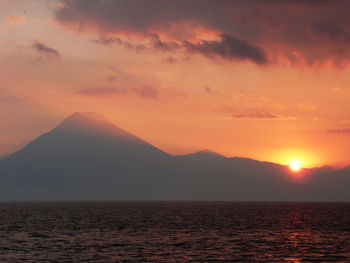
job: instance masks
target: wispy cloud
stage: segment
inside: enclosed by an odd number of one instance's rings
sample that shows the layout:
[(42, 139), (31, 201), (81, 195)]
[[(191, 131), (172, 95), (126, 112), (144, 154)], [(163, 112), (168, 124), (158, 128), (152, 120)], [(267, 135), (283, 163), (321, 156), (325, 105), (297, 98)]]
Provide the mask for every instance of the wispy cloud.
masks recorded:
[(130, 87), (126, 88), (120, 87), (121, 88), (109, 87), (90, 88), (82, 89), (78, 90), (77, 93), (81, 95), (95, 97), (102, 97), (107, 98), (113, 96), (124, 96), (128, 95), (133, 94), (146, 99), (150, 98), (154, 99), (158, 98), (159, 93), (158, 89), (149, 85), (142, 85), (139, 87)]
[(0, 93), (0, 102), (4, 103), (9, 102), (11, 102), (19, 100), (20, 99), (16, 96), (12, 95), (1, 95)]
[(155, 99), (158, 98), (158, 94), (159, 92), (157, 88), (148, 85), (144, 85), (138, 88), (132, 88), (133, 92), (144, 98), (151, 98)]
[(7, 16), (3, 19), (3, 23), (9, 25), (14, 25), (25, 24), (27, 22), (26, 18), (21, 15), (14, 14), (14, 15)]
[(60, 57), (60, 53), (55, 49), (51, 47), (50, 47), (45, 44), (41, 42), (36, 41), (33, 45), (33, 47), (41, 56), (45, 56), (47, 58), (56, 58)]
[(106, 77), (106, 80), (109, 82), (113, 82), (118, 78), (114, 77), (116, 76), (110, 75)]
[(87, 96), (100, 97), (120, 95), (127, 95), (129, 91), (123, 88), (110, 88), (102, 87), (100, 88), (90, 88), (82, 89), (77, 91), (78, 94)]
[(0, 88), (0, 102), (4, 103), (16, 101), (20, 100), (20, 98), (19, 97), (12, 94), (7, 91), (7, 90)]
[(94, 43), (102, 45), (109, 45), (116, 44), (124, 47), (125, 48), (137, 50), (144, 50), (148, 48), (145, 45), (141, 44), (133, 44), (127, 41), (125, 41), (117, 37), (108, 37), (102, 36), (91, 41)]
[(330, 129), (326, 131), (330, 134), (341, 135), (350, 135), (350, 128), (343, 128), (339, 129)]
[(208, 94), (213, 94), (217, 93), (217, 91), (208, 86), (205, 86), (204, 89)]
[(242, 113), (234, 114), (230, 115), (234, 118), (241, 119), (276, 119), (280, 118), (279, 116), (270, 112), (261, 112), (257, 111), (256, 112), (252, 112)]

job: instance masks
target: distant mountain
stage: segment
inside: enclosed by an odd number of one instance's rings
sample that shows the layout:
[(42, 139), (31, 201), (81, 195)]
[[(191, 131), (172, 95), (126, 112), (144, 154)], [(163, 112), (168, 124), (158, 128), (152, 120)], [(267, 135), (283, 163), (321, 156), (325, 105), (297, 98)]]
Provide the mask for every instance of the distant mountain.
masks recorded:
[(157, 148), (111, 123), (103, 117), (95, 113), (75, 113), (63, 121), (54, 129), (42, 135), (17, 152), (0, 160), (0, 200), (221, 200), (244, 201), (350, 201), (350, 194), (346, 189), (350, 182), (350, 169), (336, 170), (330, 168), (306, 169), (300, 173), (301, 177), (297, 179), (286, 166), (243, 158), (229, 158), (208, 150), (180, 156), (173, 156)]

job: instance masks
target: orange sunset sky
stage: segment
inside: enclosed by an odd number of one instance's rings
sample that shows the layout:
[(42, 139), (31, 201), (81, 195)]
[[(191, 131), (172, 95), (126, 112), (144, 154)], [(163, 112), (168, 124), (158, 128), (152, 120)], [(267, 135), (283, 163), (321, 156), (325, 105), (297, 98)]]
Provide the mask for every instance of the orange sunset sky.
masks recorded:
[(304, 167), (350, 164), (350, 15), (350, 1), (249, 0), (245, 1), (211, 0), (114, 0), (0, 0), (0, 156), (14, 151), (41, 134), (51, 129), (73, 112), (98, 112), (120, 127), (172, 154), (182, 154), (207, 148), (227, 156), (240, 156), (285, 164), (298, 159)]

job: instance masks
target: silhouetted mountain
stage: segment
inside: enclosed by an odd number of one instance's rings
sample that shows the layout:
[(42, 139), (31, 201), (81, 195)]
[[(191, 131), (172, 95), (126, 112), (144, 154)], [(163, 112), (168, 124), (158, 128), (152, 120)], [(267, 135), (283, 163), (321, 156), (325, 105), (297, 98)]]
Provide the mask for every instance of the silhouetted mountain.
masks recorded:
[(0, 159), (2, 159), (10, 155), (8, 153), (4, 153), (0, 155)]
[(171, 156), (131, 134), (115, 126), (97, 114), (91, 113), (74, 113), (54, 129), (34, 140), (21, 150), (0, 161), (0, 166), (2, 185), (12, 185), (1, 191), (0, 197), (40, 199), (67, 199), (74, 198), (89, 199), (112, 198), (114, 192), (129, 192), (128, 184), (134, 183), (141, 187), (144, 181), (155, 179), (158, 175), (152, 173), (149, 178), (141, 176), (134, 181), (133, 175), (140, 174), (144, 171), (151, 172), (158, 163), (166, 163)]
[(198, 161), (211, 160), (224, 160), (228, 159), (226, 157), (215, 152), (210, 150), (205, 149), (197, 152), (184, 155), (178, 155), (177, 158), (181, 158), (195, 161), (198, 160)]
[(346, 189), (349, 184), (349, 169), (336, 170), (329, 168), (305, 169), (299, 173), (299, 179), (286, 166), (244, 158), (229, 158), (208, 150), (180, 156), (173, 156), (159, 149), (114, 125), (100, 115), (93, 113), (75, 113), (62, 122), (54, 129), (31, 142), (21, 150), (5, 158), (0, 160), (0, 200), (225, 200), (248, 201), (286, 201), (293, 200), (304, 201), (341, 201), (350, 200), (350, 195)]

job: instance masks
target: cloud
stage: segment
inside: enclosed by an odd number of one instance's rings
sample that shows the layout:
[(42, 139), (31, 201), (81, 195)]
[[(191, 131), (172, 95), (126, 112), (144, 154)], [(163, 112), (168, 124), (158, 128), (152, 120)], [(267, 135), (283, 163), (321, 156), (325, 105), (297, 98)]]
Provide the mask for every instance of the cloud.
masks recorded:
[(175, 42), (170, 42), (162, 41), (158, 35), (157, 34), (153, 34), (152, 37), (153, 42), (152, 45), (153, 48), (164, 51), (173, 51), (180, 48), (181, 46), (181, 45)]
[(26, 18), (21, 15), (17, 15), (16, 14), (8, 16), (3, 19), (3, 23), (9, 25), (14, 25), (25, 24), (27, 22)]
[(40, 42), (36, 42), (33, 44), (33, 48), (37, 51), (39, 52), (39, 54), (44, 56), (48, 58), (55, 58), (60, 57), (60, 54), (56, 49), (49, 47), (46, 45)]
[[(319, 6), (327, 4), (334, 0), (306, 0), (308, 1), (302, 0), (256, 0), (251, 2), (253, 2), (262, 1), (260, 2), (286, 5), (291, 5), (296, 6), (294, 5), (308, 6), (312, 7), (315, 6)], [(338, 0), (335, 0), (336, 1)]]
[(6, 103), (10, 102), (19, 101), (20, 99), (20, 98), (10, 93), (6, 90), (2, 88), (0, 88), (0, 102), (2, 103)]
[(340, 39), (343, 38), (348, 34), (344, 29), (337, 25), (329, 21), (321, 21), (312, 25), (312, 33), (317, 37), (325, 38), (331, 41), (335, 41)]
[(164, 51), (173, 51), (176, 49), (180, 48), (180, 45), (174, 42), (169, 42), (161, 41), (158, 35), (154, 34), (150, 36), (150, 38), (152, 43), (147, 46), (142, 44), (133, 44), (118, 37), (111, 37), (101, 36), (97, 38), (92, 40), (94, 43), (102, 45), (111, 45), (116, 44), (124, 47), (130, 49), (138, 50), (153, 49)]
[(120, 88), (110, 87), (89, 88), (83, 89), (78, 90), (77, 93), (81, 95), (93, 97), (102, 97), (121, 96), (125, 96), (130, 94), (134, 94), (140, 97), (145, 98), (150, 98), (154, 99), (158, 98), (159, 93), (157, 88), (147, 85), (143, 85), (139, 87)]
[(316, 108), (316, 105), (309, 102), (304, 102), (306, 103), (298, 103), (297, 106), (298, 108), (303, 110), (310, 111), (316, 110), (317, 106)]
[(117, 44), (124, 47), (125, 48), (137, 50), (143, 50), (147, 47), (141, 44), (133, 44), (127, 41), (125, 41), (117, 37), (109, 37), (101, 36), (101, 37), (94, 39), (91, 41), (97, 44), (104, 45), (108, 45)]
[(163, 61), (170, 64), (177, 62), (177, 59), (172, 56), (169, 56)]
[(128, 91), (126, 89), (120, 88), (105, 88), (101, 87), (103, 88), (89, 88), (78, 90), (77, 93), (82, 95), (96, 97), (112, 96), (117, 95), (124, 95), (128, 94)]
[(232, 114), (231, 116), (234, 118), (241, 119), (278, 119), (279, 117), (279, 116), (269, 112), (249, 112), (247, 113)]
[(204, 89), (207, 93), (212, 94), (217, 93), (217, 91), (208, 86), (205, 86)]
[(341, 129), (329, 129), (327, 132), (331, 134), (342, 135), (350, 135), (350, 128), (343, 128)]
[(211, 58), (219, 57), (230, 61), (249, 60), (260, 65), (270, 61), (277, 63), (283, 63), (288, 62), (294, 65), (307, 65), (311, 66), (330, 61), (337, 65), (344, 61), (350, 61), (350, 18), (348, 14), (350, 7), (350, 1), (344, 0), (310, 0), (306, 1), (298, 0), (208, 0), (164, 0), (61, 0), (55, 11), (55, 19), (60, 23), (70, 29), (75, 29), (81, 32), (93, 32), (106, 37), (101, 43), (119, 39), (130, 38), (141, 42), (145, 40), (153, 42), (152, 46), (158, 50), (171, 51), (177, 50), (198, 53)]
[(232, 60), (236, 59), (241, 60), (250, 60), (258, 64), (263, 64), (268, 62), (264, 51), (260, 48), (252, 44), (237, 38), (231, 35), (224, 34), (220, 35), (220, 40), (212, 40), (210, 41), (202, 40), (197, 43), (193, 43), (187, 40), (178, 43), (171, 41), (161, 41), (158, 35), (155, 34), (151, 36), (152, 42), (148, 48), (144, 45), (134, 45), (128, 42), (124, 41), (117, 37), (100, 37), (92, 41), (95, 43), (105, 45), (117, 44), (127, 48), (139, 50), (152, 49), (163, 51), (176, 51), (181, 49), (186, 51), (189, 53), (198, 53), (210, 58), (219, 57), (226, 60)]
[(189, 42), (185, 42), (185, 46), (189, 52), (197, 52), (202, 54), (208, 57), (213, 57), (217, 56), (228, 60), (237, 59), (246, 60), (244, 59), (250, 60), (258, 64), (263, 64), (267, 62), (267, 57), (266, 59), (265, 53), (262, 49), (246, 41), (241, 40), (231, 35), (222, 34), (219, 41), (211, 40), (213, 41), (207, 41), (203, 40), (197, 44), (194, 44)]
[(16, 96), (12, 95), (1, 95), (0, 93), (0, 102), (5, 103), (10, 102), (17, 101), (20, 99)]
[(120, 38), (116, 37), (100, 37), (96, 39), (91, 40), (93, 41), (92, 42), (103, 45), (106, 45), (115, 44), (115, 43), (120, 45), (124, 43), (123, 42)]
[(138, 88), (134, 88), (133, 91), (140, 96), (144, 98), (151, 98), (156, 99), (158, 96), (158, 89), (154, 87), (148, 85), (144, 85)]
[(114, 77), (116, 76), (110, 75), (106, 77), (106, 80), (109, 82), (113, 82), (118, 78)]

